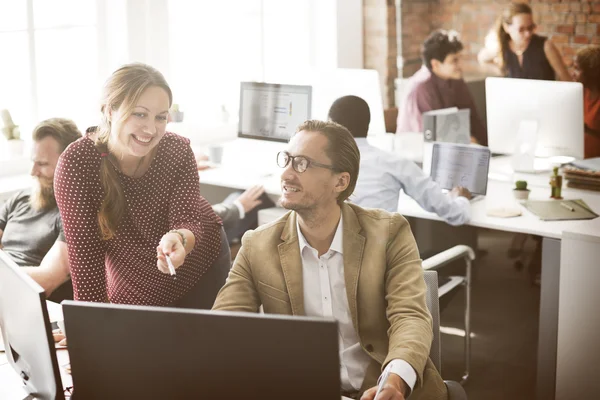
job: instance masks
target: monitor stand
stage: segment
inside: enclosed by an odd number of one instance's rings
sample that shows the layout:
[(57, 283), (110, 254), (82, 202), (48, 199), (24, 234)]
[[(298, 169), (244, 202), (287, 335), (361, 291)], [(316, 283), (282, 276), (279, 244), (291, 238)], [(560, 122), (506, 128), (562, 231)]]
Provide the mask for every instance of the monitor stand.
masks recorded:
[(534, 173), (543, 172), (547, 170), (545, 165), (542, 159), (536, 159), (535, 155), (537, 142), (538, 122), (535, 120), (522, 120), (519, 123), (515, 148), (512, 158), (511, 163), (513, 171), (517, 172)]

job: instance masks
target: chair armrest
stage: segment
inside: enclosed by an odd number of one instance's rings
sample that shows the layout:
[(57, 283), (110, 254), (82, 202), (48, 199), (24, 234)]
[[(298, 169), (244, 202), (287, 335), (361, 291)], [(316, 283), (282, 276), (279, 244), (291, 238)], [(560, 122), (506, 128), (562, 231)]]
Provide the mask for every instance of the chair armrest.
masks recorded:
[(428, 270), (435, 270), (458, 259), (463, 259), (471, 261), (475, 260), (475, 254), (473, 250), (468, 246), (464, 245), (458, 245), (453, 247), (435, 255), (423, 261), (422, 264), (423, 269)]
[(448, 394), (448, 400), (467, 400), (468, 398), (466, 393), (464, 389), (458, 382), (454, 381), (444, 381), (445, 384), (447, 388)]

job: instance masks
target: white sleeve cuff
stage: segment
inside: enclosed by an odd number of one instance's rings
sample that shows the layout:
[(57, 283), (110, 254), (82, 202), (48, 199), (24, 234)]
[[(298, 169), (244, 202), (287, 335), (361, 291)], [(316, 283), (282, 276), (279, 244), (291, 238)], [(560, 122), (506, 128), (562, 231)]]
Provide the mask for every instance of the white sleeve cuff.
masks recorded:
[[(393, 359), (386, 367), (382, 376), (386, 374), (385, 373), (389, 368), (389, 372), (393, 373), (399, 376), (409, 387), (412, 392), (417, 379), (416, 373), (413, 367), (407, 362), (401, 359)], [(379, 385), (379, 379), (378, 382)]]
[(243, 219), (245, 216), (245, 211), (240, 201), (238, 200), (234, 200), (233, 203), (238, 209), (239, 213), (239, 219)]

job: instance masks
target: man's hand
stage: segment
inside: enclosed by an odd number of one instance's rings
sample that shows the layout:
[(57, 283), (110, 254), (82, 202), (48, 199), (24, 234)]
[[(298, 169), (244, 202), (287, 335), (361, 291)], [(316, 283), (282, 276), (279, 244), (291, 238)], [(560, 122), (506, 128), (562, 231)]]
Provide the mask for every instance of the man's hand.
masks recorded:
[(258, 185), (252, 187), (248, 189), (240, 195), (237, 199), (241, 204), (247, 214), (248, 213), (263, 202), (258, 198), (263, 194), (265, 190), (263, 186)]
[(472, 195), (469, 190), (463, 187), (456, 187), (450, 192), (450, 196), (453, 198), (460, 196), (467, 198), (469, 201), (472, 197)]
[(361, 400), (405, 400), (405, 395), (409, 389), (407, 385), (398, 375), (391, 373), (387, 381), (384, 385), (381, 391), (377, 397), (375, 397), (378, 389), (378, 385), (373, 387), (364, 392), (363, 397), (362, 395)]
[(53, 333), (53, 338), (55, 343), (60, 346), (67, 346), (67, 341), (66, 337), (61, 329), (54, 329), (52, 333)]
[(204, 154), (196, 154), (195, 157), (197, 165), (197, 170), (200, 171), (206, 170), (212, 168), (211, 164), (209, 162), (209, 157)]

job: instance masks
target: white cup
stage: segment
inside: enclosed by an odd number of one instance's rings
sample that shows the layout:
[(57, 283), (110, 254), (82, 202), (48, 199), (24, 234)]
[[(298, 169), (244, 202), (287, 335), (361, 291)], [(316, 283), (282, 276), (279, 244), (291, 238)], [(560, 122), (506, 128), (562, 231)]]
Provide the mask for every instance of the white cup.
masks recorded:
[(209, 160), (212, 162), (216, 164), (221, 164), (222, 160), (223, 152), (223, 147), (221, 146), (211, 146), (208, 148), (208, 152)]

